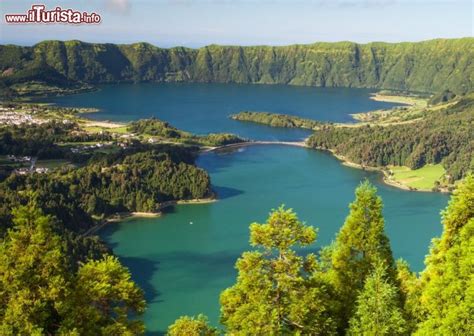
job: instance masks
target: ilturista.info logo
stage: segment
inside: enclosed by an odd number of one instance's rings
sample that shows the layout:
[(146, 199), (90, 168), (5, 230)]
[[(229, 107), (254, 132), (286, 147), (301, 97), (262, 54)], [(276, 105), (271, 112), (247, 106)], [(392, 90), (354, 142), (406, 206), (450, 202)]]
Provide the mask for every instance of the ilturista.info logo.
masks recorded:
[(101, 21), (101, 16), (94, 12), (83, 12), (68, 8), (63, 8), (58, 6), (52, 9), (46, 9), (46, 6), (42, 4), (35, 4), (24, 14), (5, 14), (5, 19), (6, 23), (15, 24), (33, 24), (37, 23), (48, 24), (58, 23), (69, 24), (99, 24)]

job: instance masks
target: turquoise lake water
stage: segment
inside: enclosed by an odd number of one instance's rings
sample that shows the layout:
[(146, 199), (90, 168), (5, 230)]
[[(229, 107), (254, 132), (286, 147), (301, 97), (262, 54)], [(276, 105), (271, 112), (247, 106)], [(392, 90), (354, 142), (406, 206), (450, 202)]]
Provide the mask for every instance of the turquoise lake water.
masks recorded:
[[(158, 334), (181, 315), (206, 314), (215, 325), (219, 315), (218, 293), (235, 282), (234, 263), (243, 251), (250, 249), (248, 226), (253, 221), (263, 222), (271, 209), (283, 204), (294, 209), (302, 220), (319, 228), (317, 242), (307, 252), (314, 252), (331, 241), (346, 217), (355, 187), (366, 177), (376, 185), (385, 205), (386, 230), (390, 238), (395, 257), (407, 259), (414, 270), (422, 270), (424, 257), (427, 253), (431, 239), (441, 233), (439, 211), (447, 205), (448, 196), (436, 193), (407, 192), (383, 184), (379, 174), (345, 167), (336, 159), (327, 153), (296, 147), (268, 145), (246, 147), (223, 153), (208, 153), (200, 156), (197, 163), (209, 172), (219, 200), (210, 204), (176, 206), (160, 218), (135, 219), (106, 227), (101, 234), (131, 271), (134, 278), (146, 292), (148, 308), (144, 318), (150, 334)], [(102, 112), (91, 114), (93, 118), (124, 121), (153, 116), (170, 122), (178, 127), (198, 133), (231, 132), (256, 139), (274, 139), (297, 140), (307, 136), (307, 132), (277, 129), (229, 120), (227, 115), (246, 109), (292, 114), (327, 121), (351, 121), (349, 114), (392, 105), (369, 100), (367, 90), (304, 88), (300, 87), (202, 84), (129, 84), (104, 87), (101, 91), (55, 99), (56, 103), (66, 106), (101, 107)]]

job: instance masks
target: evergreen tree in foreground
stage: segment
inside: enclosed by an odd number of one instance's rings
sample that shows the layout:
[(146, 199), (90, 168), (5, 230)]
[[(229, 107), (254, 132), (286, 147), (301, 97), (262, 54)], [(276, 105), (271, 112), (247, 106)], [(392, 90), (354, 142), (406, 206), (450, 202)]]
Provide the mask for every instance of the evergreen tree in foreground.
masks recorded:
[(389, 241), (384, 231), (384, 221), (382, 213), (383, 204), (381, 199), (376, 193), (376, 188), (365, 180), (355, 191), (355, 201), (350, 204), (350, 211), (332, 246), (325, 253), (324, 259), (329, 259), (324, 263), (328, 269), (327, 277), (334, 286), (341, 304), (341, 318), (345, 328), (354, 311), (357, 296), (364, 286), (365, 280), (372, 272), (376, 263), (381, 262), (387, 269), (387, 279), (395, 284), (396, 280), (394, 262)]
[(56, 332), (61, 321), (61, 314), (65, 302), (70, 295), (72, 277), (65, 266), (68, 262), (64, 254), (64, 247), (60, 237), (52, 231), (53, 217), (45, 216), (39, 209), (30, 204), (13, 211), (15, 228), (9, 230), (4, 240), (0, 244), (0, 335), (32, 335), (51, 334)]
[(102, 259), (89, 261), (80, 268), (75, 278), (72, 295), (67, 302), (67, 307), (61, 331), (73, 330), (82, 336), (109, 335), (140, 335), (144, 333), (145, 329), (143, 322), (132, 318), (143, 313), (146, 305), (142, 290), (132, 281), (129, 271), (113, 256), (106, 256)]
[[(237, 284), (221, 293), (221, 319), (228, 335), (320, 335), (335, 334), (336, 327), (340, 334), (376, 336), (383, 335), (474, 335), (474, 237), (474, 176), (469, 176), (458, 187), (443, 215), (444, 230), (441, 239), (435, 240), (426, 262), (427, 266), (420, 278), (410, 270), (406, 262), (398, 261), (395, 269), (387, 237), (383, 231), (382, 204), (373, 187), (365, 181), (356, 191), (356, 199), (351, 205), (351, 211), (334, 244), (322, 253), (323, 261), (318, 264), (313, 254), (303, 258), (296, 255), (292, 249), (294, 245), (308, 246), (315, 238), (315, 230), (300, 223), (293, 212), (281, 208), (271, 214), (266, 224), (251, 224), (251, 243), (255, 246), (263, 247), (263, 251), (246, 252), (237, 262), (238, 275)], [(178, 320), (169, 330), (169, 335), (213, 335), (205, 332), (216, 331), (207, 326), (207, 321), (202, 317), (195, 319), (185, 317)], [(339, 305), (345, 305), (346, 319), (335, 316), (335, 310), (340, 311)], [(338, 287), (329, 285), (327, 279)]]
[(426, 267), (422, 274), (421, 279), (422, 290), (420, 302), (424, 315), (415, 335), (474, 335), (474, 202), (474, 176), (470, 175), (462, 182), (454, 192), (447, 208), (442, 214), (443, 233), (440, 239), (434, 240), (430, 254), (426, 260)]
[(311, 274), (317, 270), (317, 264), (315, 256), (311, 254), (304, 258), (297, 255), (292, 248), (296, 246), (304, 247), (314, 243), (316, 236), (315, 229), (300, 222), (294, 212), (281, 207), (270, 214), (266, 224), (253, 223), (250, 227), (250, 241), (252, 246), (260, 247), (260, 250), (243, 253), (242, 257), (237, 261), (238, 277), (235, 285), (225, 290), (221, 295), (221, 323), (227, 327), (227, 333), (231, 335), (330, 335), (334, 333), (336, 327), (331, 312), (331, 300), (328, 286)]
[(142, 292), (133, 282), (127, 269), (121, 265), (115, 257), (107, 256), (102, 260), (90, 261), (79, 266), (77, 273), (72, 270), (70, 256), (66, 253), (65, 242), (53, 229), (55, 220), (50, 216), (46, 216), (32, 203), (13, 211), (15, 228), (9, 230), (6, 237), (0, 244), (0, 335), (7, 335), (108, 335), (136, 335), (144, 332), (143, 322), (131, 319), (135, 315), (144, 312), (145, 303)]
[(197, 318), (186, 316), (181, 317), (172, 325), (168, 328), (167, 335), (170, 336), (216, 336), (219, 334), (215, 328), (209, 326), (207, 319), (204, 315), (198, 315)]
[(358, 297), (355, 313), (351, 320), (348, 335), (359, 336), (389, 336), (406, 335), (406, 322), (404, 319), (402, 311), (399, 307), (398, 290), (390, 281), (387, 281), (386, 267), (382, 264), (378, 264), (374, 269), (372, 273), (366, 280), (363, 290)]
[(407, 333), (411, 335), (416, 328), (417, 325), (423, 318), (421, 311), (421, 303), (420, 299), (421, 295), (421, 282), (416, 273), (411, 271), (408, 263), (400, 258), (396, 264), (398, 285), (399, 286), (404, 315), (407, 322)]

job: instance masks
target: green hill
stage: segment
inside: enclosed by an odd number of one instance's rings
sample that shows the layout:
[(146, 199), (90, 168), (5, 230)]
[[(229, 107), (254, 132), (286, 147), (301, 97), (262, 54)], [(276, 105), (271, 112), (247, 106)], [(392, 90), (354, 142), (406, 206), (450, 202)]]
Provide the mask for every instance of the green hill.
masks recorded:
[(464, 96), (453, 105), (444, 108), (432, 110), (423, 117), (409, 122), (403, 122), (388, 125), (368, 124), (357, 127), (346, 127), (329, 126), (315, 132), (308, 140), (308, 145), (315, 148), (328, 149), (352, 162), (365, 166), (385, 167), (390, 166), (406, 166), (414, 170), (430, 165), (442, 164), (447, 173), (446, 177), (448, 184), (467, 176), (474, 168), (473, 148), (474, 144), (474, 94)]
[(4, 81), (18, 72), (39, 64), (48, 66), (69, 80), (90, 83), (109, 83), (125, 81), (145, 81), (245, 83), (286, 84), (294, 85), (375, 88), (426, 92), (440, 92), (447, 89), (459, 95), (472, 90), (474, 75), (474, 38), (441, 39), (412, 43), (380, 43), (358, 44), (350, 42), (322, 43), (276, 47), (266, 46), (241, 47), (212, 45), (198, 49), (180, 47), (164, 49), (145, 43), (125, 45), (84, 43), (79, 41), (45, 41), (30, 47), (0, 45), (0, 76)]

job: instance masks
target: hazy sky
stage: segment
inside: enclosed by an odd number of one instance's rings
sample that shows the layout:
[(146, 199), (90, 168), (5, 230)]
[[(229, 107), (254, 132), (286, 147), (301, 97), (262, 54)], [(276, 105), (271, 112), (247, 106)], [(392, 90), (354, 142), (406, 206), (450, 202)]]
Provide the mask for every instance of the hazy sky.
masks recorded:
[[(83, 41), (125, 43), (144, 41), (166, 47), (180, 45), (196, 47), (213, 43), (246, 45), (265, 44), (276, 45), (347, 40), (359, 42), (380, 41), (415, 41), (443, 37), (447, 38), (473, 36), (473, 22), (474, 8), (472, 0), (251, 0), (66, 0), (48, 1), (0, 0), (1, 23), (0, 28), (0, 42), (30, 45), (45, 39), (78, 39)], [(46, 24), (14, 25), (5, 23), (4, 14), (27, 12), (33, 3), (44, 3), (49, 9), (58, 6), (102, 14), (102, 23), (93, 26), (85, 25)]]

